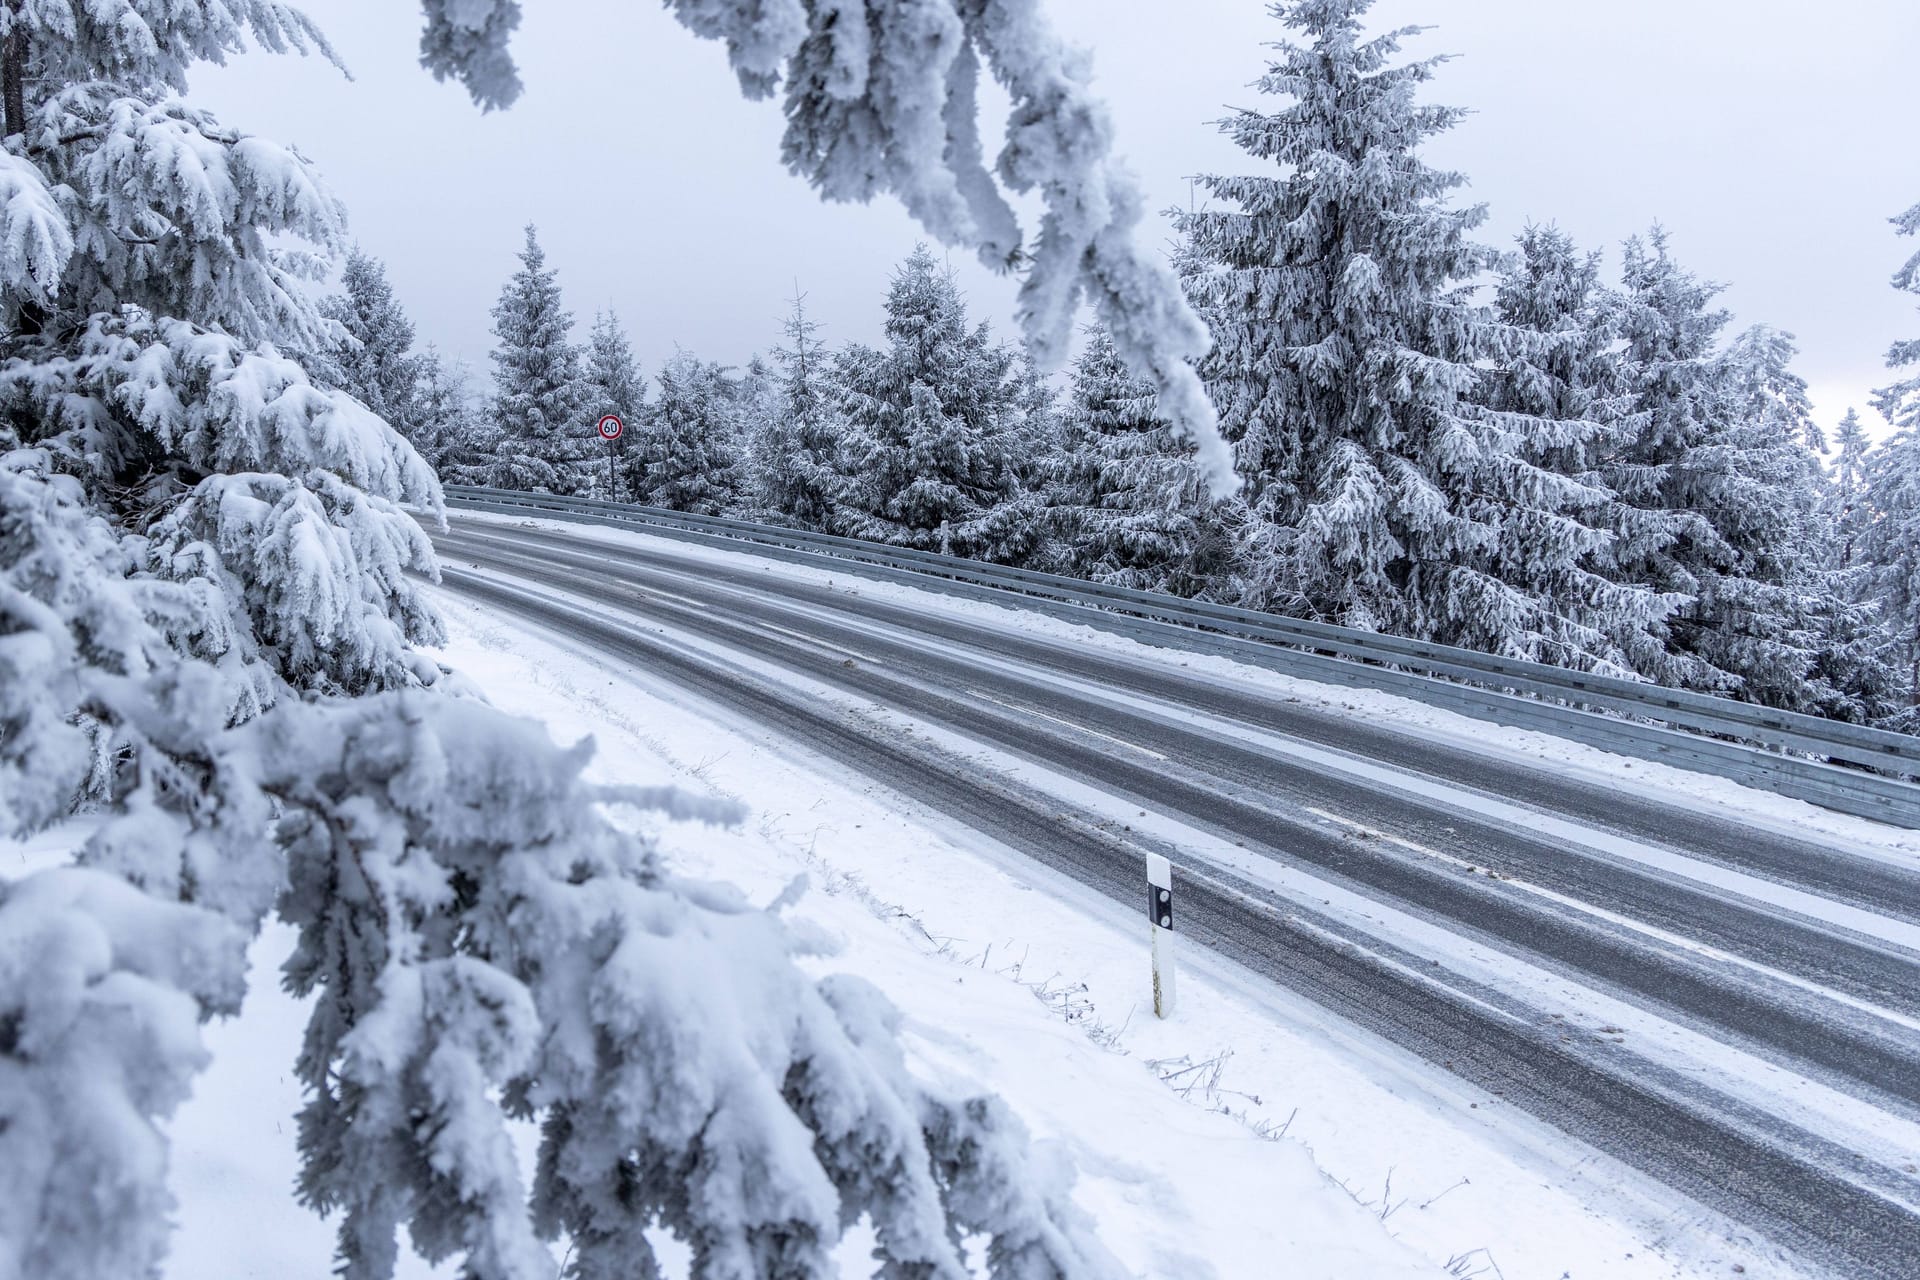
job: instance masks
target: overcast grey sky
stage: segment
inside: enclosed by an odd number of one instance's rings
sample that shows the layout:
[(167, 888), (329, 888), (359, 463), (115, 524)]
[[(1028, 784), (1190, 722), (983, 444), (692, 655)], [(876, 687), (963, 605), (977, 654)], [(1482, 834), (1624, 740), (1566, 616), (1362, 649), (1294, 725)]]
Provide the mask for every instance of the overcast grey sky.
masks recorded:
[[(649, 373), (676, 345), (736, 364), (773, 343), (796, 281), (830, 341), (877, 339), (886, 278), (919, 236), (898, 205), (826, 206), (778, 165), (779, 107), (742, 100), (719, 48), (685, 33), (659, 5), (631, 0), (530, 0), (516, 48), (528, 92), (511, 111), (482, 116), (456, 86), (437, 84), (416, 65), (418, 6), (410, 0), (307, 0), (356, 77), (350, 83), (317, 60), (254, 55), (200, 73), (193, 96), (233, 126), (299, 144), (347, 202), (356, 239), (382, 259), (422, 335), (487, 372), (489, 309), (514, 263), (523, 223), (536, 222), (582, 330), (597, 306), (617, 306)], [(1887, 380), (1881, 357), (1893, 339), (1920, 336), (1920, 312), (1887, 281), (1916, 243), (1895, 237), (1887, 219), (1920, 200), (1920, 112), (1911, 73), (1920, 42), (1920, 5), (1910, 0), (1830, 0), (1814, 9), (1784, 0), (1380, 0), (1374, 27), (1422, 22), (1433, 29), (1407, 43), (1409, 54), (1454, 53), (1428, 95), (1477, 112), (1427, 153), (1472, 179), (1464, 199), (1491, 203), (1487, 238), (1505, 243), (1527, 221), (1555, 221), (1617, 265), (1617, 242), (1659, 218), (1671, 231), (1677, 256), (1700, 274), (1726, 282), (1737, 325), (1768, 321), (1795, 333), (1823, 425)], [(1264, 105), (1249, 86), (1282, 28), (1261, 0), (1053, 0), (1057, 27), (1093, 52), (1096, 81), (1116, 113), (1121, 150), (1147, 184), (1154, 207), (1186, 203), (1193, 172), (1258, 170), (1210, 126), (1228, 107)], [(972, 305), (1005, 329), (1014, 286), (956, 258)]]

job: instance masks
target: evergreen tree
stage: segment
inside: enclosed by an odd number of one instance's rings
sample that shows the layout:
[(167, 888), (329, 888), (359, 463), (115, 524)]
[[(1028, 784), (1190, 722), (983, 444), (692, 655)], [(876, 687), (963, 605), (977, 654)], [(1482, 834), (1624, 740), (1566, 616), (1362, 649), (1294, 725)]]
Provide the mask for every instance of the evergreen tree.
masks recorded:
[(656, 375), (660, 395), (641, 417), (641, 425), (627, 459), (627, 485), (636, 502), (699, 514), (723, 514), (734, 500), (737, 480), (735, 469), (740, 443), (740, 389), (728, 376), (724, 367), (677, 350)]
[(1891, 726), (1910, 732), (1920, 727), (1920, 429), (1907, 426), (1869, 453), (1866, 468), (1866, 501), (1871, 513), (1860, 534), (1859, 553), (1871, 567), (1868, 590), (1879, 623), (1884, 653), (1896, 672), (1900, 700), (1906, 707)]
[(1827, 575), (1819, 507), (1818, 429), (1812, 421), (1804, 382), (1790, 370), (1792, 338), (1762, 325), (1743, 332), (1723, 351), (1715, 348), (1729, 314), (1711, 305), (1721, 286), (1701, 281), (1674, 261), (1665, 233), (1657, 227), (1646, 242), (1635, 237), (1626, 244), (1620, 319), (1624, 367), (1633, 398), (1633, 432), (1610, 457), (1603, 471), (1626, 501), (1661, 518), (1621, 561), (1621, 573), (1688, 601), (1671, 625), (1669, 680), (1793, 709), (1863, 715), (1877, 677), (1851, 660), (1834, 670), (1827, 656), (1857, 624), (1847, 619), (1844, 583)]
[(1711, 560), (1730, 561), (1712, 523), (1693, 506), (1699, 463), (1692, 456), (1719, 428), (1715, 415), (1726, 406), (1718, 381), (1724, 369), (1715, 358), (1715, 342), (1731, 315), (1710, 305), (1722, 287), (1700, 280), (1673, 260), (1665, 230), (1656, 226), (1646, 240), (1634, 236), (1625, 243), (1616, 325), (1622, 344), (1622, 369), (1630, 395), (1632, 429), (1609, 454), (1602, 469), (1608, 485), (1627, 504), (1645, 514), (1639, 537), (1622, 543), (1613, 560), (1621, 581), (1641, 583), (1686, 602), (1685, 614), (1674, 621), (1668, 666), (1660, 675), (1661, 681), (1729, 693), (1738, 692), (1738, 677), (1706, 663), (1697, 652), (1701, 623), (1697, 602), (1703, 589), (1701, 566)]
[[(1888, 654), (1897, 667), (1907, 708), (1894, 726), (1911, 731), (1920, 725), (1920, 374), (1875, 390), (1874, 405), (1898, 431), (1869, 454), (1866, 466), (1868, 517), (1860, 534), (1865, 556), (1872, 567), (1869, 594), (1878, 611)], [(1893, 343), (1886, 356), (1888, 367), (1899, 371), (1920, 363), (1920, 339)], [(1920, 252), (1914, 253), (1892, 277), (1893, 287), (1904, 292), (1920, 294)], [(1901, 236), (1920, 234), (1920, 204), (1892, 220)]]
[(834, 463), (843, 436), (832, 384), (829, 354), (816, 336), (820, 325), (806, 316), (803, 295), (797, 295), (784, 325), (785, 344), (774, 349), (775, 374), (771, 394), (753, 417), (749, 460), (750, 488), (753, 501), (765, 516), (806, 529), (823, 530), (830, 524), (839, 483)]
[(1404, 30), (1363, 40), (1359, 23), (1371, 0), (1306, 0), (1274, 10), (1306, 43), (1285, 41), (1259, 88), (1294, 100), (1272, 115), (1240, 110), (1222, 126), (1249, 155), (1281, 165), (1281, 177), (1206, 177), (1202, 184), (1227, 206), (1183, 214), (1183, 265), (1191, 295), (1213, 326), (1216, 346), (1203, 367), (1247, 486), (1239, 546), (1244, 600), (1260, 607), (1547, 660), (1613, 666), (1622, 659), (1599, 619), (1620, 606), (1621, 593), (1587, 568), (1610, 545), (1610, 535), (1581, 518), (1606, 504), (1604, 491), (1528, 461), (1522, 443), (1548, 424), (1480, 404), (1483, 365), (1515, 334), (1470, 299), (1468, 285), (1496, 263), (1496, 254), (1468, 238), (1485, 209), (1448, 207), (1447, 196), (1465, 180), (1422, 163), (1418, 147), (1459, 120), (1461, 112), (1414, 101), (1440, 59), (1394, 64)]
[(1039, 494), (1056, 473), (1066, 450), (1065, 423), (1059, 406), (1060, 397), (1051, 379), (1042, 372), (1032, 353), (1023, 345), (1014, 346), (1012, 374), (1014, 395), (1013, 417), (1009, 433), (1010, 449), (1020, 489)]
[(0, 869), (0, 1274), (62, 1280), (158, 1275), (174, 1207), (168, 1186), (166, 1121), (206, 1062), (202, 1022), (239, 1011), (247, 979), (246, 947), (283, 888), (283, 823), (298, 822), (299, 797), (261, 781), (283, 761), (248, 737), (257, 724), (299, 706), (324, 719), (351, 702), (392, 708), (440, 675), (415, 648), (444, 638), (413, 573), (432, 574), (432, 546), (401, 502), (438, 514), (440, 487), (412, 447), (355, 398), (315, 381), (286, 353), (318, 351), (331, 333), (306, 291), (344, 244), (344, 211), (299, 152), (232, 130), (182, 99), (192, 67), (248, 48), (329, 51), (309, 21), (280, 4), (8, 6), (0, 71), (5, 199), (0, 216), (0, 762), (0, 837), (20, 838), (72, 820), (73, 864), (40, 872)]
[(1832, 564), (1840, 570), (1852, 570), (1858, 562), (1858, 541), (1867, 513), (1865, 505), (1869, 443), (1857, 411), (1850, 406), (1836, 430), (1833, 444), (1837, 451), (1827, 492), (1827, 516), (1831, 531)]
[(1680, 494), (1691, 450), (1712, 433), (1716, 391), (1715, 343), (1731, 314), (1710, 305), (1723, 286), (1701, 281), (1674, 261), (1664, 229), (1656, 226), (1646, 241), (1634, 236), (1625, 243), (1617, 325), (1634, 420), (1634, 432), (1613, 452), (1606, 469), (1609, 483), (1623, 498), (1646, 510), (1666, 513), (1654, 536), (1621, 566), (1634, 579), (1692, 597), (1699, 587), (1689, 567), (1692, 544), (1712, 542), (1713, 530), (1692, 516)]
[[(626, 333), (612, 309), (596, 315), (588, 346), (585, 382), (587, 415), (596, 422), (607, 413), (618, 416), (626, 430), (611, 446), (615, 477), (627, 469), (632, 432), (640, 427), (644, 410), (644, 381)], [(607, 470), (597, 460), (590, 471), (594, 489), (600, 488)], [(599, 495), (615, 501), (629, 495), (623, 490)], [(604, 452), (607, 446), (595, 446)]]
[[(1602, 469), (1635, 427), (1624, 371), (1615, 349), (1617, 301), (1600, 282), (1599, 253), (1579, 253), (1570, 237), (1556, 228), (1529, 227), (1518, 237), (1518, 251), (1503, 262), (1495, 292), (1495, 314), (1508, 329), (1495, 349), (1492, 371), (1481, 390), (1487, 404), (1513, 424), (1512, 449), (1523, 463), (1575, 480), (1584, 490), (1566, 512), (1583, 526), (1610, 534), (1572, 562), (1530, 546), (1524, 523), (1517, 538), (1503, 539), (1501, 552), (1524, 581), (1528, 564), (1548, 570), (1533, 583), (1576, 631), (1566, 649), (1540, 655), (1559, 662), (1580, 654), (1604, 654), (1627, 670), (1656, 679), (1668, 671), (1666, 621), (1686, 597), (1656, 593), (1623, 576), (1618, 566), (1638, 547), (1665, 539), (1666, 515), (1637, 508), (1612, 491)], [(1551, 545), (1557, 524), (1549, 518), (1536, 523)]]
[(492, 483), (502, 487), (569, 494), (585, 486), (592, 425), (582, 392), (579, 349), (570, 341), (573, 317), (563, 306), (556, 271), (548, 266), (534, 226), (526, 227), (520, 269), (510, 278), (493, 310), (493, 332), (500, 345), (491, 354), (496, 392), (488, 414), (492, 428)]
[(357, 247), (349, 252), (341, 277), (342, 293), (321, 300), (320, 313), (341, 327), (341, 337), (329, 350), (321, 373), (355, 397), (420, 448), (414, 409), (421, 373), (419, 356), (412, 352), (416, 332), (389, 286), (383, 264)]
[(1898, 703), (1899, 663), (1889, 653), (1874, 596), (1873, 567), (1866, 560), (1864, 536), (1871, 513), (1868, 489), (1869, 445), (1857, 412), (1850, 407), (1835, 431), (1832, 471), (1823, 478), (1819, 493), (1817, 570), (1823, 587), (1819, 621), (1821, 633), (1814, 664), (1816, 679), (1851, 694), (1851, 703), (1831, 712), (1851, 719), (1878, 720), (1890, 713)]
[(1041, 534), (1037, 499), (1020, 485), (1020, 434), (1032, 427), (1031, 388), (1022, 383), (1012, 352), (992, 342), (986, 326), (969, 327), (962, 300), (951, 278), (921, 244), (896, 273), (887, 297), (886, 350), (854, 346), (842, 352), (835, 367), (847, 429), (838, 462), (843, 483), (837, 487), (836, 531), (892, 544), (999, 561), (1016, 561), (1032, 550)]
[(470, 369), (464, 361), (448, 362), (435, 345), (429, 343), (416, 359), (411, 418), (413, 428), (410, 439), (446, 483), (485, 483), (489, 456), (483, 446), (482, 425), (475, 408)]
[(1699, 566), (1700, 591), (1688, 618), (1701, 624), (1690, 634), (1693, 652), (1740, 679), (1744, 697), (1791, 709), (1861, 720), (1873, 714), (1882, 679), (1861, 650), (1866, 621), (1848, 601), (1845, 579), (1826, 564), (1828, 530), (1821, 519), (1822, 479), (1816, 452), (1824, 447), (1803, 382), (1789, 367), (1795, 351), (1791, 336), (1761, 325), (1741, 333), (1719, 359), (1718, 380), (1725, 403), (1713, 417), (1718, 429), (1693, 451), (1682, 473), (1695, 508), (1714, 528), (1724, 552)]
[[(1160, 257), (1133, 242), (1144, 207), (1138, 184), (1112, 154), (1113, 129), (1103, 105), (1090, 94), (1080, 55), (1050, 30), (1039, 4), (939, 0), (847, 6), (842, 0), (668, 0), (669, 11), (701, 37), (721, 40), (748, 97), (782, 95), (787, 126), (781, 149), (786, 164), (830, 199), (863, 201), (891, 191), (940, 242), (974, 247), (989, 269), (1023, 268), (1016, 317), (1044, 370), (1065, 363), (1078, 305), (1089, 301), (1131, 365), (1155, 384), (1163, 413), (1196, 442), (1202, 467), (1222, 497), (1235, 487), (1232, 460), (1191, 362), (1206, 349), (1207, 338)], [(457, 79), (487, 109), (511, 104), (522, 89), (508, 46), (521, 12), (516, 0), (425, 0), (421, 60), (437, 77)], [(982, 68), (1013, 103), (997, 165), (989, 169), (979, 127)], [(1045, 208), (1036, 239), (1026, 246), (1006, 189), (1038, 196)]]
[(1050, 494), (1060, 551), (1052, 568), (1100, 582), (1191, 597), (1216, 589), (1229, 568), (1230, 548), (1189, 445), (1156, 415), (1153, 389), (1129, 372), (1104, 329), (1093, 327), (1075, 369), (1063, 416), (1065, 435), (1061, 467)]
[[(1920, 372), (1912, 377), (1901, 380), (1874, 392), (1874, 405), (1895, 427), (1904, 430), (1920, 428)], [(1897, 370), (1920, 364), (1920, 339), (1896, 342), (1888, 351), (1886, 361), (1889, 368)], [(1916, 251), (1892, 277), (1892, 286), (1903, 292), (1920, 295), (1920, 251)], [(1892, 220), (1901, 236), (1920, 235), (1920, 203)]]

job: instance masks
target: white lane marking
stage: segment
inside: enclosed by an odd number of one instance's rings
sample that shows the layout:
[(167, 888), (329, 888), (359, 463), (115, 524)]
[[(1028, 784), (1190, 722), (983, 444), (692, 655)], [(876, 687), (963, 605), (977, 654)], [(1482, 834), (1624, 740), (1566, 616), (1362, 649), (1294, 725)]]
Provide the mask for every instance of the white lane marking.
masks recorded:
[(1021, 715), (1042, 719), (1078, 732), (1108, 741), (1163, 762), (1169, 760), (1168, 756), (1139, 744), (1027, 707), (1005, 701), (978, 689), (969, 688), (962, 691), (968, 695), (979, 698)]
[(835, 653), (850, 655), (874, 666), (886, 666), (884, 660), (854, 649), (764, 621), (740, 624), (776, 633), (800, 642)]
[(668, 591), (649, 586), (621, 583), (632, 596), (652, 596), (703, 612), (711, 612), (711, 607), (705, 603)]
[(1773, 979), (1912, 1030), (1920, 1031), (1920, 1019), (1803, 977), (1721, 949), (1551, 889), (1492, 869), (1312, 806), (1305, 806), (1305, 811), (1374, 839), (1452, 864), (1471, 873), (1485, 873), (1488, 878), (1681, 949)]

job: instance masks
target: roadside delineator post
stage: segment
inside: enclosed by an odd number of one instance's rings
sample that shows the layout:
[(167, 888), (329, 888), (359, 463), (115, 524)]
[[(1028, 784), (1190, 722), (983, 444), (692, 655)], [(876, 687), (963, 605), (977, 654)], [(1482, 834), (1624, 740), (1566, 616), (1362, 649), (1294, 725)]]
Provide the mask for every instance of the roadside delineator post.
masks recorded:
[(1151, 930), (1151, 956), (1154, 1011), (1162, 1019), (1171, 1017), (1175, 1008), (1175, 972), (1171, 862), (1161, 854), (1147, 853), (1148, 914)]

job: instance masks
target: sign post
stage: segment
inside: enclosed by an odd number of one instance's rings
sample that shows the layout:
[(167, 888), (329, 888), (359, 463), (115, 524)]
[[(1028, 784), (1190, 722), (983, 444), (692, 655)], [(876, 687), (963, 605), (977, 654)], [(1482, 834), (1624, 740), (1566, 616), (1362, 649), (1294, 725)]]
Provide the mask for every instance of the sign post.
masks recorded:
[(1163, 1019), (1171, 1017), (1175, 1008), (1175, 974), (1172, 882), (1170, 861), (1161, 855), (1148, 852), (1146, 856), (1148, 889), (1148, 914), (1151, 932), (1152, 989), (1155, 1015)]
[(618, 415), (609, 413), (601, 417), (597, 424), (597, 431), (601, 438), (607, 442), (609, 466), (609, 501), (618, 501), (615, 467), (614, 444), (623, 434), (624, 424)]

